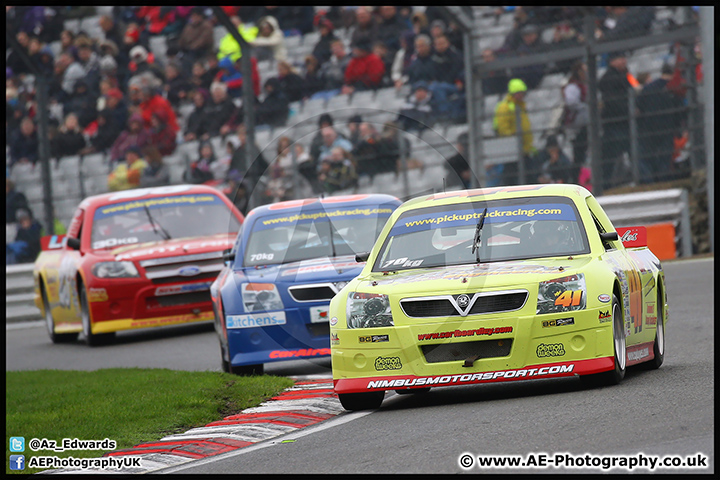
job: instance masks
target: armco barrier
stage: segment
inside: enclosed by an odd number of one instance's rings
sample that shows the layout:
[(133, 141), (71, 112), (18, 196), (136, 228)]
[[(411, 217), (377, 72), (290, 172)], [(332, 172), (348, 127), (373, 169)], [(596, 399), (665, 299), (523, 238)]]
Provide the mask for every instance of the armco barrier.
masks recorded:
[(33, 264), (22, 264), (6, 266), (6, 318), (8, 322), (17, 321), (34, 320), (41, 319), (41, 313), (34, 303), (34, 295)]
[[(615, 227), (642, 225), (650, 227), (648, 232), (650, 248), (662, 259), (675, 258), (671, 251), (677, 251), (677, 256), (688, 257), (692, 255), (692, 246), (688, 200), (686, 191), (682, 189), (668, 190), (597, 197), (598, 202), (602, 205)], [(41, 319), (41, 312), (34, 304), (32, 264), (6, 266), (6, 318), (8, 322)]]

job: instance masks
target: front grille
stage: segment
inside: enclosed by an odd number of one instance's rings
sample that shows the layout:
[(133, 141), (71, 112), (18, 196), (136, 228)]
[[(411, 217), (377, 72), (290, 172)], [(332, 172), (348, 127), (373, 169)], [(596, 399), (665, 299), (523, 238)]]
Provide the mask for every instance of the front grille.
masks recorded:
[(156, 285), (166, 284), (171, 283), (188, 282), (190, 280), (194, 281), (198, 280), (209, 279), (214, 279), (218, 276), (218, 272), (209, 272), (207, 273), (202, 273), (198, 275), (191, 277), (179, 276), (175, 276), (160, 278), (156, 278), (152, 279), (152, 283)]
[(445, 299), (437, 299), (435, 300), (405, 301), (402, 302), (402, 307), (408, 317), (442, 317), (455, 316), (459, 314), (449, 300)]
[(330, 333), (330, 326), (328, 322), (321, 323), (316, 323), (306, 324), (307, 328), (309, 332), (312, 337), (319, 337), (323, 336), (328, 337)]
[(318, 285), (314, 286), (306, 286), (290, 287), (288, 291), (292, 298), (297, 302), (324, 301), (328, 301), (332, 299), (336, 293), (335, 290), (328, 285)]
[[(481, 295), (477, 295), (473, 304), (467, 315), (473, 315), (518, 310), (525, 304), (528, 295), (527, 291), (516, 291), (512, 292)], [(443, 317), (462, 316), (462, 309), (457, 310), (448, 298), (428, 298), (419, 300), (409, 299), (405, 299), (400, 302), (402, 309), (408, 317), (424, 318), (425, 317)]]
[(433, 345), (421, 345), (421, 349), (427, 363), (432, 363), (459, 361), (463, 361), (471, 357), (485, 358), (504, 357), (510, 354), (512, 343), (512, 339), (503, 339), (499, 340), (487, 340), (470, 342), (448, 343)]
[[(203, 254), (168, 257), (146, 260), (139, 262), (140, 266), (144, 268), (146, 278), (150, 279), (154, 284), (162, 284), (172, 282), (184, 282), (202, 279), (215, 278), (224, 265), (222, 258), (222, 252), (209, 252)], [(181, 273), (189, 273), (184, 275)]]
[(469, 314), (479, 314), (517, 310), (523, 306), (527, 297), (527, 292), (508, 293), (510, 294), (486, 296), (478, 297), (470, 311)]
[(192, 304), (202, 302), (211, 302), (211, 297), (209, 289), (203, 291), (186, 293), (154, 297), (149, 297), (146, 301), (148, 308), (168, 307)]

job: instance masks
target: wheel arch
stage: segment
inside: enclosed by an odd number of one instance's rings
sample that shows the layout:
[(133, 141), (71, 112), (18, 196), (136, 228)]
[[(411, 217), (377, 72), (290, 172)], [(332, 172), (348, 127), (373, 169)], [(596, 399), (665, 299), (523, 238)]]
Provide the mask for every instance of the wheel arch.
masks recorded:
[[(45, 280), (43, 275), (39, 273), (37, 277), (38, 283), (38, 289), (40, 296), (39, 308), (43, 317), (46, 315), (45, 308), (45, 301), (43, 301), (43, 296), (47, 297), (47, 288)], [(47, 300), (48, 306), (50, 302), (49, 297)]]
[(620, 309), (624, 317), (624, 298), (622, 294), (622, 290), (620, 284), (619, 278), (615, 277), (612, 290), (614, 296), (617, 297), (618, 301), (620, 304)]
[[(88, 315), (90, 320), (90, 324), (91, 330), (93, 323), (93, 315), (92, 310), (90, 307), (90, 301), (88, 297), (87, 284), (80, 268), (76, 272), (75, 280), (76, 292), (79, 307), (82, 311), (82, 306), (80, 300), (80, 294), (82, 289), (85, 289), (86, 301), (88, 304)], [(80, 318), (82, 318), (82, 313), (83, 312), (79, 311)]]
[(662, 307), (662, 321), (667, 324), (668, 316), (668, 312), (664, 309), (667, 302), (667, 298), (666, 289), (664, 282), (664, 276), (658, 274), (656, 281), (657, 283), (657, 287), (659, 295), (662, 300), (662, 303), (656, 307), (659, 311)]

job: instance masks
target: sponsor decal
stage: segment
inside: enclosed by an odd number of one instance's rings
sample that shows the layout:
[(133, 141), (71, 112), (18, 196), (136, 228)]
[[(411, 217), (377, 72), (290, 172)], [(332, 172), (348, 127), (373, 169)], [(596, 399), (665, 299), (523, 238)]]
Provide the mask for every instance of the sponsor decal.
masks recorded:
[(330, 263), (323, 265), (309, 266), (305, 266), (297, 268), (290, 269), (282, 272), (281, 276), (286, 276), (298, 274), (314, 273), (327, 271), (338, 270), (345, 268), (358, 267), (363, 265), (355, 262), (350, 262), (348, 263)]
[(612, 297), (608, 294), (602, 294), (598, 296), (598, 300), (603, 303), (607, 303), (610, 302), (611, 298)]
[(599, 312), (598, 319), (600, 323), (605, 323), (611, 321), (612, 314), (611, 316), (610, 310), (600, 310)]
[(212, 282), (204, 282), (202, 283), (195, 283), (191, 284), (179, 285), (165, 286), (156, 288), (155, 292), (155, 296), (161, 296), (193, 292), (207, 290), (211, 287)]
[(441, 376), (432, 376), (407, 379), (407, 378), (375, 380), (369, 381), (366, 387), (368, 389), (373, 389), (384, 388), (388, 389), (415, 386), (422, 386), (455, 383), (471, 383), (491, 380), (536, 377), (567, 374), (573, 372), (575, 364), (562, 364), (560, 365), (547, 366), (539, 368), (532, 368), (487, 372), (470, 374)]
[(318, 307), (311, 307), (309, 310), (310, 315), (310, 319), (312, 323), (323, 323), (328, 322), (328, 306), (320, 306)]
[(274, 257), (274, 253), (260, 253), (256, 254), (251, 254), (250, 257), (251, 262), (266, 260), (271, 261)]
[(564, 356), (565, 354), (564, 346), (561, 342), (557, 344), (539, 344), (536, 351), (537, 357), (541, 357)]
[(177, 193), (189, 190), (193, 187), (189, 185), (179, 185), (177, 186), (168, 186), (148, 188), (130, 190), (121, 192), (114, 195), (109, 198), (109, 201), (113, 201), (121, 199), (135, 198), (147, 195), (161, 195)]
[(105, 302), (108, 300), (108, 296), (107, 292), (105, 288), (90, 288), (88, 291), (88, 302), (92, 303), (95, 302)]
[(381, 371), (384, 370), (397, 370), (402, 369), (402, 365), (400, 357), (377, 357), (374, 364), (375, 370)]
[(303, 357), (307, 357), (327, 355), (331, 354), (330, 348), (322, 348), (320, 349), (311, 349), (289, 350), (277, 350), (273, 351), (269, 354), (269, 358), (280, 358)]
[(646, 306), (646, 324), (651, 324), (653, 325), (657, 323), (657, 317), (655, 309), (655, 303), (648, 303)]
[(398, 267), (404, 267), (409, 268), (421, 266), (425, 259), (414, 260), (414, 261), (409, 260), (408, 257), (402, 257), (397, 259), (391, 259), (387, 261), (382, 265), (381, 269), (385, 270), (393, 266)]
[(125, 238), (111, 238), (104, 240), (100, 240), (92, 243), (92, 249), (98, 249), (107, 248), (138, 243), (139, 239), (136, 237), (129, 237)]
[(255, 222), (254, 231), (262, 230), (289, 224), (298, 224), (307, 223), (320, 220), (327, 220), (331, 218), (339, 218), (354, 219), (378, 216), (387, 217), (392, 213), (393, 208), (355, 208), (351, 209), (341, 209), (312, 212), (308, 212), (264, 218)]
[(340, 343), (337, 333), (331, 333), (330, 337), (331, 341), (331, 345), (339, 345)]
[[(395, 224), (389, 234), (391, 236), (418, 231), (444, 227), (462, 226), (476, 223), (482, 214), (481, 211), (475, 211), (471, 209), (464, 209), (441, 213), (427, 213), (403, 217)], [(572, 206), (564, 204), (536, 204), (531, 208), (510, 206), (495, 208), (489, 208), (485, 217), (486, 223), (497, 223), (517, 221), (526, 221), (530, 219), (539, 220), (556, 220), (575, 221), (576, 217)]]
[[(645, 292), (644, 297), (647, 297), (653, 293), (656, 285), (656, 281), (654, 276), (650, 275), (650, 277), (646, 283), (643, 287), (643, 289)], [(645, 272), (644, 271), (641, 266), (641, 273)]]
[(131, 252), (118, 255), (116, 259), (119, 260), (117, 261), (131, 259), (136, 257), (163, 254), (169, 254), (183, 252), (188, 252), (194, 250), (199, 250), (207, 248), (214, 248), (219, 247), (228, 248), (232, 246), (232, 242), (226, 239), (224, 240), (211, 240), (198, 243), (192, 243), (181, 245), (173, 245), (141, 249)]
[(151, 319), (135, 320), (131, 321), (131, 328), (151, 327), (171, 324), (207, 320), (212, 320), (213, 316), (212, 312), (207, 312), (199, 315), (192, 314), (155, 318)]
[(183, 195), (153, 198), (145, 200), (136, 200), (109, 205), (98, 208), (95, 212), (94, 219), (96, 221), (100, 219), (128, 212), (140, 210), (146, 208), (151, 209), (171, 207), (182, 205), (216, 205), (223, 204), (222, 200), (217, 196), (212, 194), (197, 194), (193, 195)]
[(359, 343), (370, 343), (385, 342), (389, 342), (389, 335), (370, 335), (366, 336), (360, 336), (358, 337)]
[(469, 267), (452, 267), (418, 275), (408, 275), (397, 278), (380, 277), (376, 281), (378, 285), (385, 285), (411, 283), (440, 280), (461, 280), (464, 278), (472, 278), (489, 276), (517, 274), (540, 274), (557, 272), (557, 267), (548, 267), (540, 265), (530, 265), (522, 263), (508, 264), (499, 265), (485, 264)]
[(542, 321), (542, 327), (551, 327), (567, 325), (574, 325), (574, 317), (570, 317), (564, 318), (559, 319), (549, 320)]
[(586, 285), (584, 274), (576, 274), (539, 283), (537, 309), (536, 314), (553, 313), (581, 310), (585, 309), (586, 303), (586, 294), (585, 296)]
[(338, 318), (336, 317), (332, 317), (329, 322), (331, 326), (335, 326), (338, 322)]
[(260, 327), (279, 325), (285, 324), (286, 320), (285, 311), (280, 311), (278, 312), (274, 312), (258, 314), (232, 315), (226, 315), (226, 327), (229, 329), (234, 329)]
[(635, 361), (640, 360), (648, 356), (649, 356), (649, 351), (648, 347), (646, 347), (639, 350), (631, 351), (630, 350), (627, 354), (627, 360), (630, 361)]
[(485, 335), (489, 336), (495, 334), (505, 334), (513, 332), (513, 327), (510, 326), (506, 327), (486, 328), (482, 327), (477, 329), (465, 330), (458, 330), (443, 332), (423, 334), (418, 334), (418, 341), (430, 340), (465, 337), (479, 335)]

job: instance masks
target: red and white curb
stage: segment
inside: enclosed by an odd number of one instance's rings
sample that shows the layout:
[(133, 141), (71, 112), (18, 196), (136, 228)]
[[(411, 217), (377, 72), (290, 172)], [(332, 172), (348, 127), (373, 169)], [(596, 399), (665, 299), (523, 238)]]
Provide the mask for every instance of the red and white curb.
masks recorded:
[(239, 413), (211, 423), (204, 427), (194, 428), (183, 433), (167, 436), (158, 441), (142, 443), (132, 448), (105, 453), (104, 457), (139, 457), (141, 466), (116, 469), (67, 469), (47, 470), (41, 473), (146, 473), (229, 452), (319, 423), (335, 416), (344, 411), (333, 389), (332, 379), (327, 377), (310, 379), (304, 378), (278, 395), (256, 407), (246, 409)]

